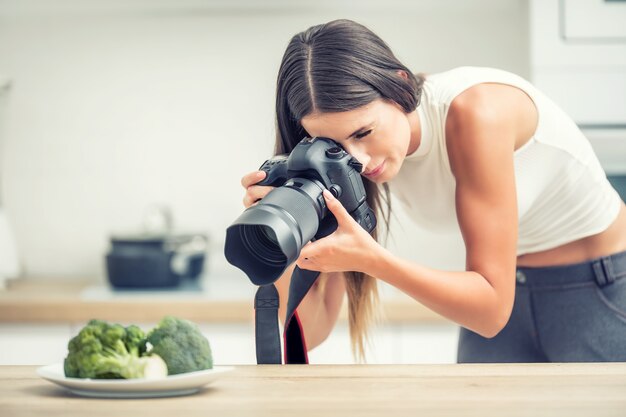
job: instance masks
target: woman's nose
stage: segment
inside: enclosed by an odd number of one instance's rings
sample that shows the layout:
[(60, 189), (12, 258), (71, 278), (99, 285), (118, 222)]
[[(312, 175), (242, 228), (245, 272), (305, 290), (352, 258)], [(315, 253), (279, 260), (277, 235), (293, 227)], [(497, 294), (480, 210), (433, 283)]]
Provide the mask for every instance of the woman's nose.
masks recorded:
[(371, 158), (365, 154), (353, 154), (354, 157), (361, 163), (363, 167), (361, 171), (361, 173), (365, 171), (367, 171), (366, 170)]
[(363, 170), (364, 172), (369, 163), (371, 158), (364, 152), (355, 147), (345, 147), (346, 151), (351, 155), (357, 159), (363, 166)]

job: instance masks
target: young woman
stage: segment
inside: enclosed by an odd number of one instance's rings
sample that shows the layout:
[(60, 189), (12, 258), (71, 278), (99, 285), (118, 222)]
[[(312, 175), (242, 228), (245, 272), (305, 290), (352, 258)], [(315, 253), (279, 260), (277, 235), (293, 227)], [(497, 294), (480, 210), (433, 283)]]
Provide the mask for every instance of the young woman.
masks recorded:
[[(327, 205), (340, 224), (334, 234), (305, 246), (296, 264), (304, 269), (322, 271), (319, 282), (304, 299), (298, 311), (309, 350), (324, 341), (335, 324), (345, 292), (348, 296), (350, 326), (354, 352), (363, 354), (363, 338), (375, 307), (377, 278), (395, 286), (429, 308), (461, 325), (458, 362), (626, 361), (626, 206), (610, 185), (588, 141), (569, 117), (531, 84), (516, 75), (495, 69), (466, 67), (426, 76), (415, 75), (397, 60), (386, 44), (367, 28), (352, 21), (340, 20), (316, 26), (294, 36), (286, 49), (277, 79), (277, 153), (289, 153), (304, 136), (324, 136), (336, 141), (361, 162), (370, 205), (381, 210), (381, 202), (387, 202), (386, 222), (389, 218), (389, 193), (396, 195), (415, 222), (434, 230), (460, 229), (466, 248), (466, 271), (440, 271), (394, 256), (354, 222), (338, 201), (325, 191)], [(243, 177), (245, 207), (264, 197), (272, 188), (254, 185), (264, 177), (263, 172), (255, 171)], [(293, 266), (276, 283), (284, 302)], [(284, 321), (285, 305), (281, 305), (280, 314)]]

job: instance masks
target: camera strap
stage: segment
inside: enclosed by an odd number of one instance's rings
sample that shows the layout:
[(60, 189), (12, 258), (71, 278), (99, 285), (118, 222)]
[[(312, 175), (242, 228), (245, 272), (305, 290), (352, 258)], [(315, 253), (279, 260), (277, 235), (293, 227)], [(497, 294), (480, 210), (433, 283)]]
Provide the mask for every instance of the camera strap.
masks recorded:
[(260, 286), (256, 292), (254, 305), (255, 311), (255, 332), (256, 354), (258, 364), (281, 364), (281, 351), (278, 318), (279, 294), (274, 284)]
[[(255, 295), (255, 331), (257, 364), (281, 364), (281, 345), (279, 333), (278, 318), (279, 294), (273, 283), (268, 285), (260, 286)], [(308, 358), (306, 344), (302, 327), (296, 310), (300, 303), (320, 275), (318, 271), (303, 270), (296, 266), (292, 274), (287, 307), (287, 317), (283, 337), (285, 350), (284, 359), (284, 364), (308, 364)]]

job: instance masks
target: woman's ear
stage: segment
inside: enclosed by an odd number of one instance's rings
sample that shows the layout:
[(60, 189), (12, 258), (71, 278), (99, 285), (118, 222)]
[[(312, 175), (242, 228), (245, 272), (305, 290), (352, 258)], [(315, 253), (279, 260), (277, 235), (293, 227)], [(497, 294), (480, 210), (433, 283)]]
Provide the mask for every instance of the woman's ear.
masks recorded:
[(398, 69), (397, 74), (405, 80), (408, 80), (408, 74), (403, 70), (399, 70)]

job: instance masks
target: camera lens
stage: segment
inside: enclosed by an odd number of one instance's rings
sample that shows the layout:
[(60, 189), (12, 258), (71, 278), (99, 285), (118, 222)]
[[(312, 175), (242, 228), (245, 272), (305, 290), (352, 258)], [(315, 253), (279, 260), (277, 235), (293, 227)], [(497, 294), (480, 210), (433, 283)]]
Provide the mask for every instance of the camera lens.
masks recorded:
[(264, 285), (274, 282), (292, 262), (296, 260), (303, 246), (315, 236), (321, 220), (327, 212), (321, 196), (324, 187), (319, 181), (303, 178), (293, 178), (283, 186), (274, 189), (257, 204), (248, 208), (227, 230), (225, 254), (228, 261), (245, 272), (254, 284)]
[(336, 218), (329, 212), (322, 193), (327, 187), (339, 198), (346, 209), (368, 232), (373, 230), (376, 223), (374, 214), (367, 204), (364, 186), (359, 174), (362, 170), (362, 165), (335, 142), (328, 138), (304, 138), (283, 162), (273, 166), (267, 162), (263, 165), (278, 176), (275, 185), (282, 184), (271, 191), (257, 204), (249, 207), (227, 228), (224, 253), (228, 262), (243, 271), (255, 285), (267, 285), (276, 281), (297, 258), (306, 244), (313, 239), (327, 236), (337, 228)]
[(275, 234), (272, 229), (266, 226), (260, 226), (260, 231), (263, 236), (263, 238), (270, 242), (270, 243), (274, 245), (278, 245), (278, 242)]
[(241, 228), (242, 236), (242, 242), (249, 253), (257, 258), (261, 262), (269, 266), (279, 266), (287, 262), (287, 259), (280, 247), (275, 233), (270, 227), (263, 225), (258, 226), (254, 225), (245, 225)]

